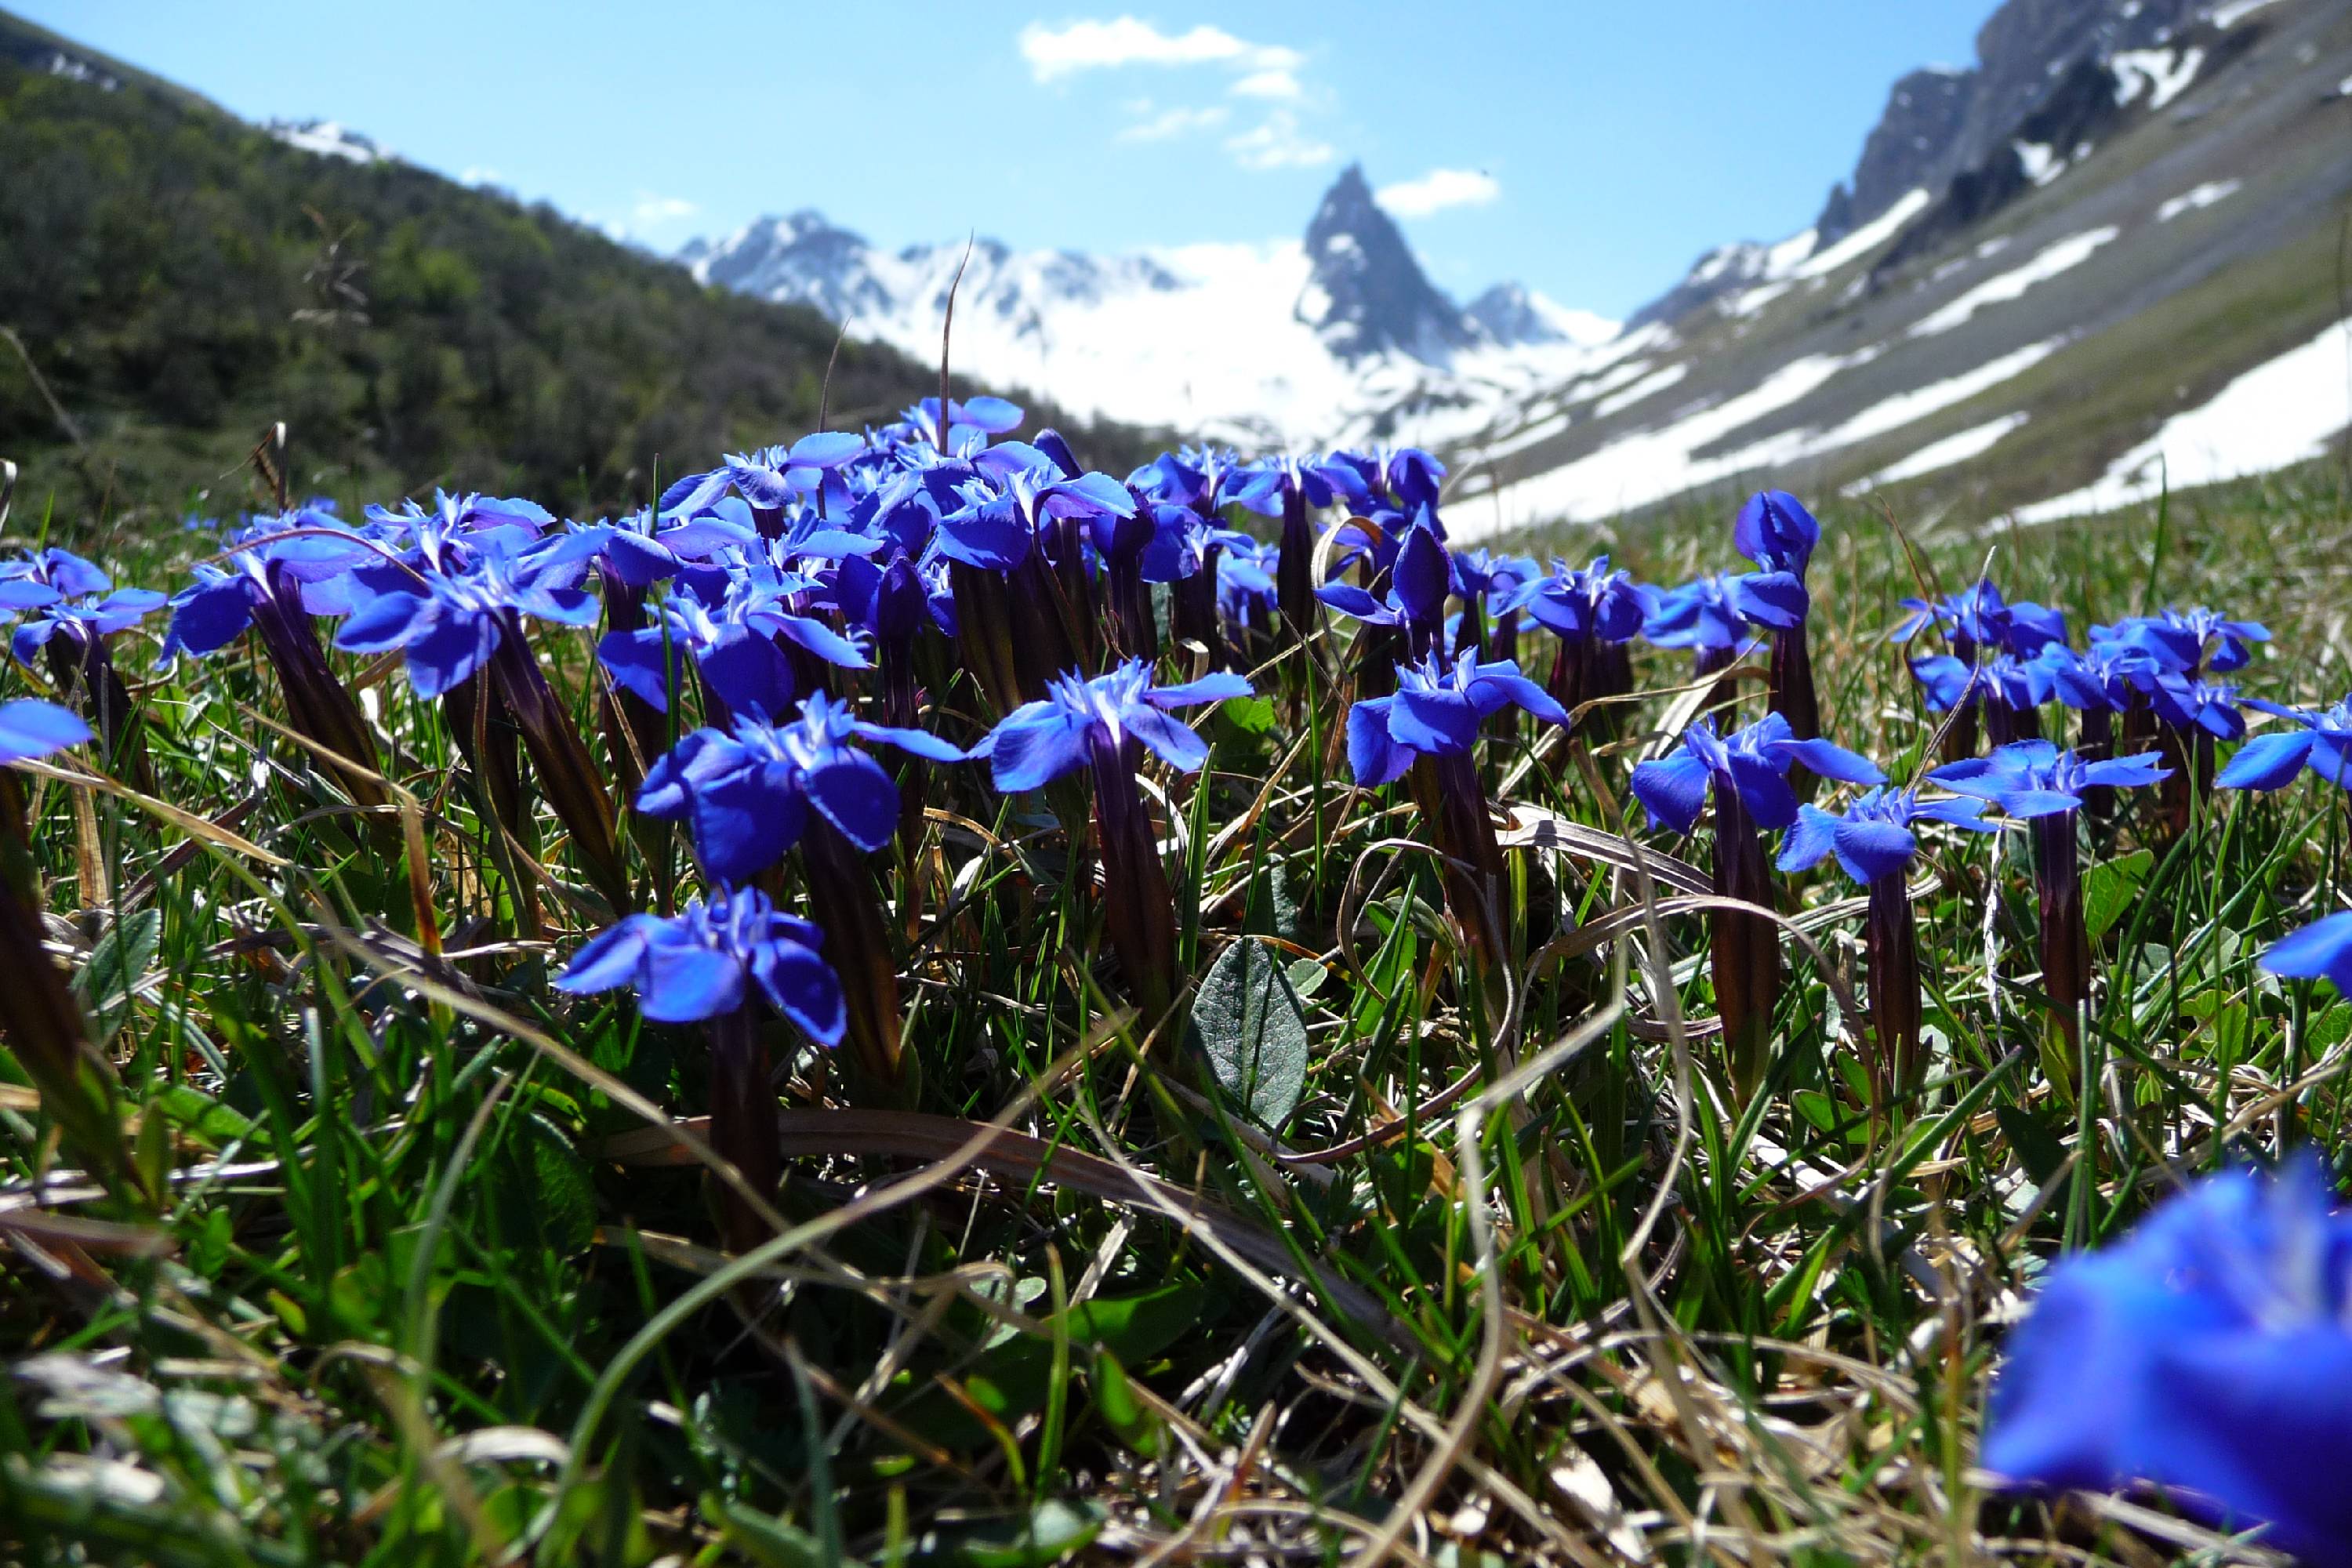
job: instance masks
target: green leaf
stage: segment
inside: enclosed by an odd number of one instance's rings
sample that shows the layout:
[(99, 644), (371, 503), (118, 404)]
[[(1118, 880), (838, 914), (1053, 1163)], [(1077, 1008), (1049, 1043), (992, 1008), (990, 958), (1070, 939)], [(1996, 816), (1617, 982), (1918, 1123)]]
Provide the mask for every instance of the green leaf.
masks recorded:
[(820, 1568), (826, 1559), (822, 1545), (813, 1535), (786, 1521), (712, 1492), (702, 1496), (699, 1506), (706, 1520), (719, 1527), (730, 1545), (761, 1568)]
[(1127, 1447), (1149, 1454), (1157, 1422), (1134, 1394), (1132, 1384), (1120, 1362), (1108, 1349), (1097, 1352), (1090, 1375), (1095, 1408)]
[(1306, 1021), (1299, 998), (1269, 946), (1255, 939), (1234, 941), (1222, 952), (1202, 982), (1192, 1009), (1191, 1030), (1209, 1061), (1217, 1082), (1262, 1126), (1277, 1131), (1297, 1105), (1303, 1089), (1308, 1053)]
[(2084, 876), (2083, 893), (2085, 923), (2090, 937), (2095, 941), (2115, 926), (2123, 917), (2144, 885), (2153, 863), (2152, 851), (2144, 848), (2091, 867)]
[(1223, 719), (1245, 733), (1264, 734), (1272, 732), (1276, 716), (1272, 700), (1260, 697), (1229, 699), (1220, 705), (1219, 711)]
[(123, 1025), (132, 1005), (134, 987), (153, 963), (160, 947), (163, 922), (160, 911), (152, 909), (137, 912), (110, 927), (98, 939), (74, 986), (99, 1040), (108, 1039)]
[(1995, 1106), (1995, 1118), (2012, 1150), (2016, 1152), (2029, 1177), (2038, 1186), (2046, 1183), (2066, 1158), (2064, 1145), (2030, 1111), (2020, 1106), (2003, 1104)]

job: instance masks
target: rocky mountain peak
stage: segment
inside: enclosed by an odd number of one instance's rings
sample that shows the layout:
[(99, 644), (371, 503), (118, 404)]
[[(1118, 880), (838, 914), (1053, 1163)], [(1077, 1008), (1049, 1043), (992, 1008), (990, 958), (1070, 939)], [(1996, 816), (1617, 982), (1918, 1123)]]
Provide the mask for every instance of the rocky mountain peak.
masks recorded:
[(1394, 350), (1434, 364), (1475, 341), (1476, 330), (1454, 303), (1429, 282), (1392, 218), (1378, 204), (1359, 163), (1349, 165), (1327, 192), (1307, 230), (1305, 243), (1312, 271), (1294, 308), (1297, 319), (1314, 328), (1337, 357), (1350, 363)]

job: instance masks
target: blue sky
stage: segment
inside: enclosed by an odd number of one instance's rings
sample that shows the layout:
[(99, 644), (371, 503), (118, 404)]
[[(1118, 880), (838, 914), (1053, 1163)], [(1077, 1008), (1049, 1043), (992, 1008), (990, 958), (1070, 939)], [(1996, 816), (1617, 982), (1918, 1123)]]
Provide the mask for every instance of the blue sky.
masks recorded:
[(989, 234), (1016, 246), (1109, 250), (1199, 241), (1295, 238), (1339, 169), (1359, 159), (1441, 284), (1461, 296), (1513, 277), (1573, 306), (1621, 316), (1669, 284), (1702, 249), (1727, 239), (1779, 237), (1810, 223), (1831, 181), (1849, 170), (1895, 77), (1922, 63), (1966, 63), (1991, 0), (1670, 0), (1647, 5), (1424, 3), (1025, 5), (710, 3), (675, 5), (425, 0), (368, 5), (287, 0), (7, 0), (31, 18), (201, 91), (246, 117), (338, 119), (426, 166), (541, 197), (663, 250), (766, 213), (814, 207), (885, 246)]

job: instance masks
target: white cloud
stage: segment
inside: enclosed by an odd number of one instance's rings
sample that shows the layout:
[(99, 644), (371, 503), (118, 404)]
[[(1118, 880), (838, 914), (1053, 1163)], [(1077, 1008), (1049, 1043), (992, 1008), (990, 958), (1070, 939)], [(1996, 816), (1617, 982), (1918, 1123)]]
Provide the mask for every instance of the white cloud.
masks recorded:
[(1214, 26), (1199, 25), (1181, 34), (1169, 34), (1129, 15), (1109, 20), (1083, 19), (1055, 29), (1034, 22), (1024, 28), (1019, 40), (1022, 54), (1040, 83), (1089, 69), (1140, 64), (1172, 66), (1222, 63), (1255, 71), (1284, 71), (1297, 68), (1304, 60), (1297, 52), (1278, 46), (1253, 45)]
[(495, 168), (478, 165), (467, 167), (459, 176), (460, 183), (469, 186), (497, 185), (502, 183), (502, 176)]
[(1295, 115), (1287, 110), (1276, 109), (1259, 126), (1228, 138), (1224, 145), (1243, 167), (1256, 171), (1311, 167), (1328, 163), (1338, 154), (1335, 148), (1303, 132)]
[(1165, 140), (1222, 125), (1230, 116), (1224, 105), (1213, 104), (1197, 108), (1175, 107), (1151, 115), (1147, 102), (1136, 110), (1139, 118), (1118, 133), (1117, 140), (1123, 142), (1145, 142)]
[(1409, 218), (1425, 216), (1448, 207), (1489, 205), (1500, 196), (1500, 184), (1489, 174), (1477, 171), (1443, 168), (1432, 171), (1419, 178), (1385, 186), (1376, 192), (1376, 200), (1393, 216)]
[(1241, 78), (1233, 84), (1230, 90), (1236, 96), (1270, 100), (1295, 100), (1303, 96), (1303, 87), (1292, 69), (1272, 68), (1255, 71)]
[(631, 227), (639, 230), (659, 227), (694, 216), (699, 210), (696, 204), (684, 198), (661, 196), (647, 193), (642, 193), (632, 210)]

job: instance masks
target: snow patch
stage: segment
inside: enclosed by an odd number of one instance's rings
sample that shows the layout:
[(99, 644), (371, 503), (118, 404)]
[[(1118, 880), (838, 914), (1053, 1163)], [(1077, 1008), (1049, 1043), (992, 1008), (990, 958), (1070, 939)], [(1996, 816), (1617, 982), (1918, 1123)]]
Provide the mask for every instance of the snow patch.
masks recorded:
[(1854, 496), (1884, 485), (1905, 481), (1976, 458), (2028, 421), (2029, 415), (2018, 411), (1928, 444), (1906, 457), (1845, 488), (1844, 495)]
[(1601, 400), (1593, 411), (1596, 418), (1607, 418), (1664, 391), (1684, 380), (1689, 372), (1686, 363), (1676, 363), (1643, 377), (1618, 392)]
[(311, 153), (363, 164), (390, 160), (394, 156), (388, 149), (331, 120), (313, 120), (302, 121), (271, 121), (267, 128), (268, 134), (286, 144)]
[(2192, 84), (2206, 58), (2203, 48), (2192, 47), (2178, 51), (2167, 48), (2116, 52), (2109, 61), (2117, 78), (2116, 98), (2119, 104), (2127, 105), (2137, 100), (2143, 89), (2150, 93), (2150, 111), (2162, 110)]
[(2216, 28), (2228, 29), (2249, 16), (2274, 3), (2274, 0), (2228, 0), (2228, 3), (2216, 5), (2210, 14), (2210, 18)]
[(1915, 188), (1900, 198), (1875, 219), (1855, 229), (1837, 243), (1811, 256), (1794, 268), (1793, 276), (1807, 278), (1825, 276), (1873, 251), (1893, 238), (1899, 229), (1931, 203), (1932, 198), (1925, 188)]
[(2045, 185), (2055, 180), (2068, 166), (2067, 160), (2058, 154), (2053, 145), (2017, 141), (2011, 144), (2029, 180), (2036, 186)]
[(2305, 343), (2236, 378), (2210, 402), (2170, 417), (2154, 437), (2118, 458), (2097, 481), (2078, 490), (2018, 510), (2017, 519), (2030, 523), (2108, 511), (2151, 499), (2166, 487), (2179, 489), (2277, 469), (2326, 455), (2332, 438), (2352, 425), (2352, 390), (2347, 390), (2347, 355), (2352, 355), (2352, 321), (2338, 321)]
[(1955, 329), (1989, 306), (2015, 300), (2033, 287), (2082, 263), (2099, 248), (2115, 239), (2121, 231), (2110, 225), (2062, 239), (2045, 247), (2027, 263), (1979, 284), (1908, 328), (1907, 336), (1916, 337), (1933, 335)]
[(2242, 180), (2232, 178), (2223, 181), (2204, 183), (2186, 193), (2165, 201), (2156, 214), (2158, 222), (2168, 222), (2186, 213), (2210, 206), (2231, 195), (2242, 187)]

